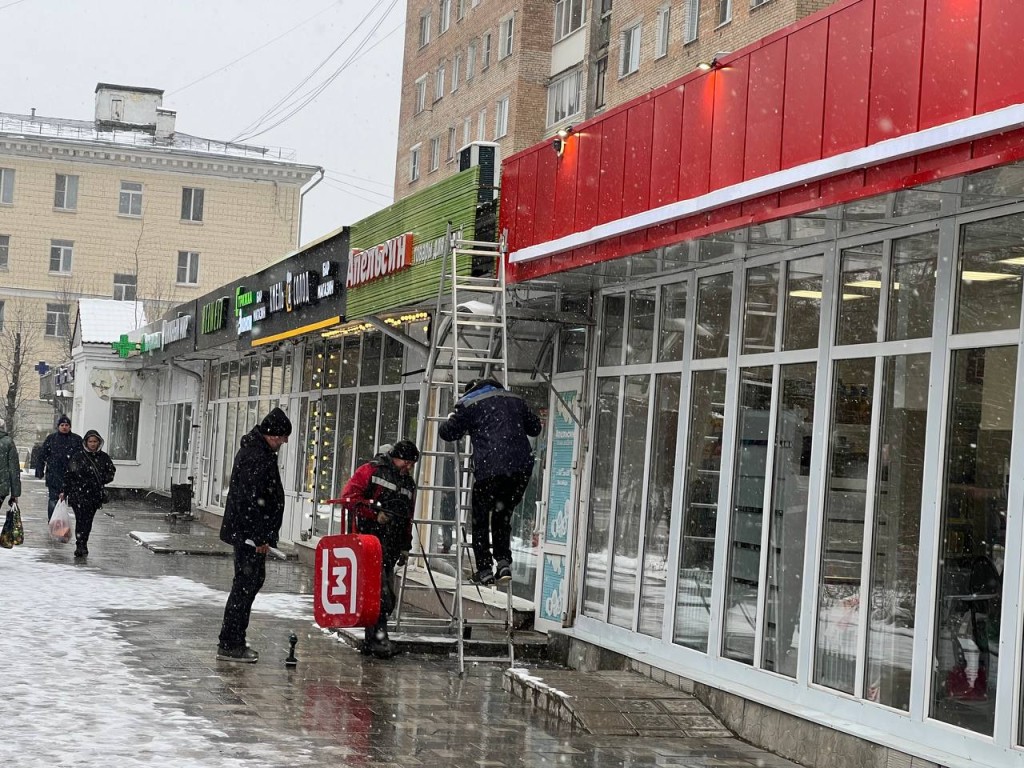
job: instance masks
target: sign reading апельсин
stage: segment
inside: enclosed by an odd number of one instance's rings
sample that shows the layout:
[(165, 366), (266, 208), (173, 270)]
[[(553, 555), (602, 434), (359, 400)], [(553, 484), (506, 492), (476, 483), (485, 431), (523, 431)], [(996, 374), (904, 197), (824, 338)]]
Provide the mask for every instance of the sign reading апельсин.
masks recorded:
[(413, 233), (406, 233), (361, 251), (351, 251), (346, 282), (346, 287), (350, 289), (354, 287), (386, 276), (407, 268), (413, 263)]

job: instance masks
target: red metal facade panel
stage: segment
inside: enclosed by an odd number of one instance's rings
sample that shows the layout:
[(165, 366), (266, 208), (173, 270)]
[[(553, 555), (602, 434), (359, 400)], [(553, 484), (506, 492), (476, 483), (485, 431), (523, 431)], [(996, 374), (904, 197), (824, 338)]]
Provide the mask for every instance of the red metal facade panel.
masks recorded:
[(520, 244), (537, 242), (534, 231), (534, 214), (536, 202), (536, 192), (538, 153), (532, 153), (522, 157), (519, 164), (519, 180), (516, 210), (517, 226), (517, 235), (520, 239)]
[(680, 163), (680, 127), (684, 106), (684, 91), (680, 86), (660, 94), (654, 101), (654, 129), (650, 170), (650, 206), (656, 207), (678, 200), (678, 170)]
[[(625, 156), (622, 211), (621, 215), (626, 216), (650, 209), (650, 179), (652, 166), (654, 119), (655, 104), (653, 100), (646, 100), (632, 107), (627, 113), (626, 150)], [(646, 241), (645, 231), (640, 231), (622, 238), (622, 247), (638, 250), (642, 250)]]
[(571, 137), (578, 155), (577, 200), (575, 210), (575, 221), (574, 232), (585, 231), (598, 223), (598, 203), (602, 138), (602, 124), (596, 123)]
[(924, 0), (875, 0), (874, 35), (869, 106), (868, 142), (872, 143), (915, 131), (917, 126), (920, 85), (920, 75), (924, 28)]
[(866, 141), (872, 43), (873, 0), (866, 0), (829, 16), (828, 55), (826, 74), (822, 156), (830, 156), (865, 146)]
[(707, 193), (709, 186), (710, 160), (711, 154), (711, 132), (713, 120), (715, 78), (707, 76), (685, 84), (684, 105), (679, 138), (681, 142), (678, 193), (679, 199), (685, 199)]
[(788, 49), (785, 88), (782, 154), (782, 167), (787, 168), (820, 159), (821, 153), (825, 75), (825, 63), (827, 59), (828, 23), (827, 17), (799, 30), (790, 37)]
[(560, 159), (553, 149), (548, 152), (537, 153), (537, 182), (535, 194), (534, 229), (534, 240), (541, 242), (551, 239), (554, 215), (556, 176), (557, 164)]
[(979, 25), (979, 0), (929, 0), (926, 5), (924, 45), (921, 77), (921, 96), (919, 128), (924, 129), (969, 116), (973, 113), (976, 81)]
[(628, 113), (620, 110), (603, 122), (598, 203), (598, 223), (604, 223), (619, 218), (621, 214), (624, 175), (626, 126)]
[(712, 74), (717, 79), (714, 97), (714, 119), (712, 129), (711, 171), (710, 176), (712, 187), (718, 188), (738, 183), (744, 179), (743, 161), (746, 132), (749, 57), (744, 57)]
[(499, 214), (501, 222), (501, 226), (507, 228), (510, 248), (517, 248), (524, 240), (520, 238), (517, 226), (517, 217), (516, 204), (518, 188), (520, 159), (502, 164), (500, 183), (500, 191)]
[(574, 139), (567, 142), (562, 156), (557, 163), (557, 171), (554, 186), (555, 198), (552, 237), (557, 238), (571, 233), (574, 227), (575, 211), (577, 196), (577, 173), (579, 157), (579, 142)]
[(782, 134), (782, 106), (784, 95), (786, 56), (786, 40), (783, 39), (751, 53), (747, 111), (747, 126), (744, 159), (744, 178), (750, 179), (780, 170)]
[(1024, 101), (1024, 69), (1021, 65), (1021, 31), (1024, 27), (1024, 4), (1019, 0), (985, 0), (981, 13), (977, 94), (975, 112), (981, 113)]

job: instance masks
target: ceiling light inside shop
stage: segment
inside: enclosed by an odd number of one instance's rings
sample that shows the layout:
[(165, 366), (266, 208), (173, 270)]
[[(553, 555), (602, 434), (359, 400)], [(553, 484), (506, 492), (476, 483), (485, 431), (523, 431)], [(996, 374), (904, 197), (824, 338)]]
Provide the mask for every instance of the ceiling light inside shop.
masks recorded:
[[(852, 288), (864, 288), (876, 290), (881, 290), (881, 280), (860, 280), (846, 283), (845, 286)], [(900, 290), (901, 284), (897, 282), (893, 285), (894, 290)]]
[(1012, 258), (1002, 259), (998, 260), (998, 263), (1020, 266), (1024, 266), (1024, 257), (1014, 257)]
[(1021, 275), (992, 272), (964, 270), (961, 274), (961, 280), (967, 282), (982, 282), (1005, 281), (1019, 280)]
[[(809, 290), (798, 289), (789, 292), (789, 296), (793, 298), (801, 298), (821, 301), (823, 297), (822, 292)], [(856, 294), (842, 293), (842, 300), (852, 300), (870, 298), (869, 296), (862, 294)]]

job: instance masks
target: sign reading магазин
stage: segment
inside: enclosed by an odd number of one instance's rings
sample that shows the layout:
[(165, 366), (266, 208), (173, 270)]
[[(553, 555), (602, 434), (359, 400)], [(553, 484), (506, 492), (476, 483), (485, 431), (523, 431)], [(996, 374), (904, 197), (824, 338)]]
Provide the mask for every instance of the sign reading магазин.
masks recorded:
[(345, 288), (350, 289), (408, 268), (413, 262), (413, 233), (405, 233), (364, 250), (353, 250), (350, 255)]

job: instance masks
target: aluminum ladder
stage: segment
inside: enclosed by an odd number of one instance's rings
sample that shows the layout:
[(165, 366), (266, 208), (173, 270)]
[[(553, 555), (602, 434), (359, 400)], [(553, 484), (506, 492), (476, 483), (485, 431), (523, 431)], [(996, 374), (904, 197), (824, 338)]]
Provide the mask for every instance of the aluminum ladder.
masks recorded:
[[(425, 570), (430, 585), (411, 584), (408, 579), (409, 563), (403, 572), (398, 597), (395, 628), (414, 627), (422, 631), (441, 630), (454, 635), (459, 674), (464, 674), (466, 662), (506, 662), (512, 667), (515, 658), (512, 583), (506, 583), (503, 616), (497, 616), (485, 607), (486, 618), (466, 619), (462, 595), (465, 584), (473, 584), (483, 600), (484, 592), (497, 588), (477, 586), (465, 577), (473, 560), (467, 533), (471, 512), (473, 477), (470, 438), (452, 444), (439, 439), (437, 432), (470, 379), (492, 376), (507, 387), (507, 339), (505, 273), (506, 234), (497, 243), (464, 239), (449, 227), (447, 253), (443, 256), (436, 307), (431, 324), (427, 364), (417, 426), (417, 442), (422, 454), (415, 471), (419, 497), (427, 501), (428, 515), (415, 519), (414, 547), (409, 557)], [(466, 644), (475, 626), (503, 626), (508, 655), (500, 656), (466, 656)], [(448, 618), (435, 619), (402, 617), (402, 608), (408, 589), (434, 590)], [(441, 572), (454, 581), (450, 602), (446, 603), (434, 575)]]

